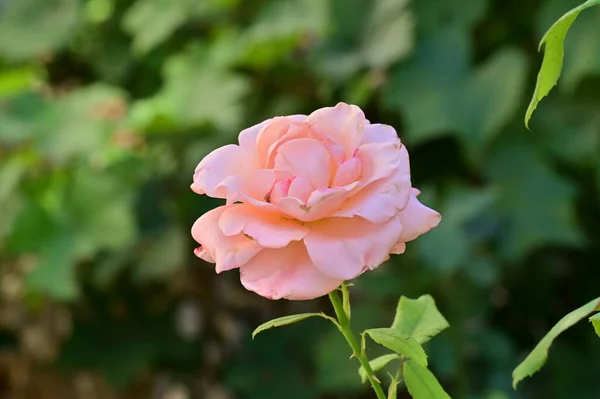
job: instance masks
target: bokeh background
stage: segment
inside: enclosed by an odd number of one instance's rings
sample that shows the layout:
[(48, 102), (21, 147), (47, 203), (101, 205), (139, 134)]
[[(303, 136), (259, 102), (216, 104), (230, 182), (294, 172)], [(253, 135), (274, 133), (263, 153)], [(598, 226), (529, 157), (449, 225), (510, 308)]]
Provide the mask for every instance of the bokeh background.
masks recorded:
[(414, 297), (430, 292), (452, 326), (427, 345), (431, 367), (453, 398), (506, 399), (510, 398), (579, 399), (600, 397), (597, 374), (600, 347), (590, 324), (584, 321), (559, 338), (543, 371), (513, 391), (510, 385), (511, 370), (560, 317), (598, 295), (600, 251), (600, 8), (584, 11), (568, 35), (565, 68), (558, 88), (541, 105), (528, 132), (522, 122), (541, 59), (536, 46), (547, 27), (579, 0), (185, 0), (1, 0), (0, 15), (0, 399), (302, 399), (371, 398), (373, 393), (361, 385), (348, 349), (331, 325), (317, 319), (249, 338), (253, 328), (267, 319), (296, 312), (331, 309), (326, 300), (306, 302), (268, 301), (242, 289), (236, 271), (217, 276), (211, 266), (194, 257), (189, 229), (197, 217), (220, 202), (193, 194), (189, 188), (195, 164), (214, 147), (235, 141), (239, 130), (275, 115), (305, 113), (343, 101), (361, 106), (370, 120), (394, 125), (411, 153), (413, 183), (423, 191), (423, 201), (444, 214), (441, 226), (410, 245), (406, 253), (356, 280), (353, 293), (355, 329), (389, 325), (399, 295)]

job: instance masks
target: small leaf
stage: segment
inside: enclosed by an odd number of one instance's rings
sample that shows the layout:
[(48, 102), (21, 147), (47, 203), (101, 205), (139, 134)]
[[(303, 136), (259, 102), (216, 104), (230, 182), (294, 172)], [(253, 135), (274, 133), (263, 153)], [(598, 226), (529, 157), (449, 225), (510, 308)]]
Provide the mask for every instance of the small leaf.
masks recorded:
[(513, 388), (515, 389), (520, 381), (527, 377), (532, 375), (540, 369), (544, 364), (547, 358), (549, 349), (552, 343), (557, 336), (587, 316), (592, 312), (600, 307), (600, 297), (591, 301), (579, 308), (571, 312), (562, 318), (538, 344), (526, 358), (526, 359), (517, 366), (513, 372)]
[(404, 363), (404, 378), (408, 391), (414, 399), (450, 399), (450, 396), (446, 393), (433, 374), (427, 369), (417, 364), (413, 361), (408, 361)]
[(415, 300), (402, 296), (398, 304), (395, 317), (391, 328), (409, 335), (421, 344), (426, 342), (441, 331), (449, 327), (449, 324), (436, 307), (434, 299), (429, 295), (424, 295)]
[(427, 356), (420, 344), (408, 334), (403, 333), (391, 328), (379, 328), (375, 329), (370, 329), (365, 331), (374, 341), (384, 346), (400, 355), (403, 355), (411, 359), (421, 365), (425, 367), (427, 366)]
[[(400, 357), (395, 354), (387, 354), (374, 359), (369, 362), (371, 369), (375, 372), (382, 369), (384, 367), (391, 361)], [(367, 373), (365, 369), (361, 366), (358, 371), (362, 381), (364, 384), (367, 380)]]
[(600, 337), (600, 313), (597, 313), (589, 318), (589, 321), (593, 323), (592, 324), (595, 330), (596, 334)]
[(327, 319), (331, 319), (323, 313), (304, 313), (294, 315), (286, 316), (274, 319), (264, 323), (255, 329), (252, 334), (252, 339), (259, 333), (266, 330), (273, 328), (295, 323), (306, 319), (312, 317), (322, 317)]
[(351, 311), (350, 296), (348, 288), (348, 286), (346, 283), (342, 283), (341, 290), (342, 288), (343, 297), (342, 295), (343, 301), (343, 307), (345, 313), (349, 321), (351, 318)]
[(538, 104), (551, 90), (557, 83), (560, 76), (563, 64), (564, 52), (564, 44), (565, 38), (569, 29), (578, 16), (581, 11), (595, 5), (600, 5), (600, 0), (589, 0), (566, 13), (551, 26), (542, 39), (540, 43), (540, 47), (545, 46), (543, 61), (538, 75), (536, 85), (533, 96), (526, 112), (525, 121), (526, 127), (529, 127), (529, 121)]

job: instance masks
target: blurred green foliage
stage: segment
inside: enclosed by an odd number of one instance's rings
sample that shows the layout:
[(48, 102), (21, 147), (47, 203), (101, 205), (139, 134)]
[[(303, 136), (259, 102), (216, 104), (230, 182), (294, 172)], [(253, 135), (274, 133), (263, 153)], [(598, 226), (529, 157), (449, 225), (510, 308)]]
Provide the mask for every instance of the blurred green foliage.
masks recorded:
[[(514, 393), (511, 387), (511, 370), (562, 315), (597, 296), (600, 254), (600, 52), (597, 37), (600, 7), (594, 7), (581, 14), (567, 37), (562, 81), (537, 110), (529, 133), (521, 123), (541, 60), (536, 44), (554, 21), (580, 0), (141, 0), (1, 0), (0, 5), (0, 341), (3, 353), (28, 360), (76, 381), (86, 373), (98, 374), (126, 398), (140, 398), (129, 387), (146, 384), (157, 398), (170, 398), (176, 387), (189, 398), (302, 399), (369, 397), (368, 386), (362, 386), (343, 339), (329, 326), (311, 320), (250, 340), (250, 332), (261, 322), (283, 314), (329, 310), (326, 303), (270, 302), (242, 290), (235, 270), (216, 277), (212, 268), (193, 256), (189, 229), (195, 218), (220, 202), (193, 194), (189, 188), (195, 164), (213, 148), (234, 141), (240, 129), (275, 115), (304, 113), (342, 101), (361, 105), (370, 120), (394, 125), (410, 151), (414, 185), (422, 190), (423, 201), (443, 213), (442, 225), (409, 246), (406, 254), (357, 280), (353, 292), (353, 322), (356, 330), (390, 325), (398, 296), (432, 295), (451, 327), (426, 345), (432, 369), (452, 398), (598, 398), (595, 364), (600, 348), (585, 322), (566, 332), (554, 345), (546, 367)], [(0, 397), (43, 383), (41, 378), (20, 387), (4, 370), (0, 375)], [(72, 397), (49, 389), (40, 398)], [(369, 346), (371, 358), (384, 354)]]

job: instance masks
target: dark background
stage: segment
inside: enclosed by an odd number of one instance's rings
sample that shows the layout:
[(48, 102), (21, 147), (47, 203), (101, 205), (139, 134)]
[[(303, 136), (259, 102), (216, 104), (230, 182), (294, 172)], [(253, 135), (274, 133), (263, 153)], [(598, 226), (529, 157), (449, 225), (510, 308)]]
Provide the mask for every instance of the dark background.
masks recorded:
[(361, 106), (370, 120), (394, 125), (410, 151), (414, 185), (423, 190), (422, 201), (443, 213), (442, 225), (409, 245), (406, 254), (359, 278), (352, 290), (355, 328), (388, 326), (398, 297), (431, 294), (452, 326), (427, 345), (431, 367), (453, 398), (501, 399), (512, 398), (599, 398), (598, 365), (600, 346), (590, 324), (584, 321), (560, 337), (552, 348), (547, 366), (514, 392), (510, 386), (511, 371), (560, 317), (598, 295), (600, 248), (600, 71), (599, 6), (583, 12), (568, 35), (564, 71), (558, 88), (542, 102), (527, 132), (522, 121), (541, 60), (537, 45), (547, 27), (579, 1), (575, 0), (90, 0), (2, 0), (0, 12), (0, 398), (15, 399), (279, 399), (370, 398), (374, 395), (361, 383), (349, 351), (332, 326), (319, 319), (250, 337), (251, 330), (266, 319), (296, 312), (331, 309), (325, 299), (308, 302), (269, 301), (242, 289), (236, 270), (216, 276), (213, 267), (194, 257), (190, 228), (197, 217), (220, 202), (193, 194), (189, 188), (196, 163), (213, 148), (236, 140), (239, 130), (275, 115), (305, 113), (343, 101)]

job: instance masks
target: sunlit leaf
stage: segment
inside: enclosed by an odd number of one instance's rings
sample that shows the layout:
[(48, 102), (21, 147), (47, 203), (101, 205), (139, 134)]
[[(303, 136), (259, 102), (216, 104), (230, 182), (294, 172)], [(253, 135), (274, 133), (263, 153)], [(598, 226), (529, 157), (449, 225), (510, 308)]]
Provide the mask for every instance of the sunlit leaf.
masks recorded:
[(449, 324), (436, 307), (434, 299), (429, 295), (424, 295), (416, 299), (410, 299), (402, 296), (398, 303), (394, 320), (391, 329), (395, 329), (410, 336), (422, 344), (426, 342), (443, 330), (449, 327)]
[(421, 345), (414, 339), (410, 335), (403, 333), (391, 328), (377, 328), (375, 329), (369, 329), (365, 331), (374, 341), (382, 345), (400, 355), (403, 355), (411, 359), (417, 363), (425, 367), (427, 366), (427, 356)]
[(513, 381), (513, 388), (516, 388), (519, 382), (525, 378), (531, 376), (541, 368), (546, 361), (550, 347), (557, 336), (587, 316), (594, 311), (600, 309), (600, 298), (596, 298), (579, 308), (571, 312), (562, 318), (544, 337), (529, 354), (514, 370), (512, 375)]
[(414, 399), (450, 399), (450, 397), (445, 391), (431, 372), (426, 368), (412, 361), (405, 362), (403, 367), (405, 383), (409, 392)]
[[(374, 359), (369, 362), (371, 369), (375, 372), (385, 367), (391, 361), (399, 358), (398, 354), (389, 354), (378, 357)], [(361, 366), (358, 371), (362, 381), (364, 384), (368, 378), (366, 370)]]
[(544, 55), (541, 67), (538, 75), (535, 89), (532, 98), (525, 115), (525, 125), (529, 128), (529, 122), (538, 104), (550, 91), (557, 83), (560, 76), (563, 64), (564, 52), (564, 42), (569, 29), (580, 13), (582, 11), (594, 5), (600, 5), (600, 0), (589, 0), (566, 13), (550, 27), (540, 42), (540, 49), (544, 46)]

